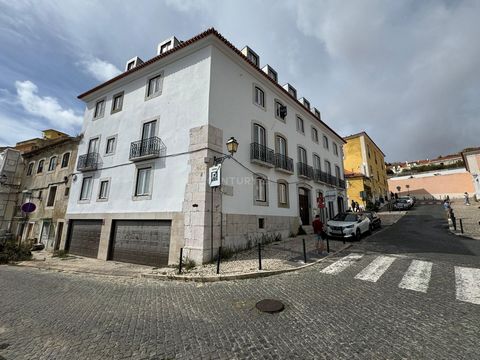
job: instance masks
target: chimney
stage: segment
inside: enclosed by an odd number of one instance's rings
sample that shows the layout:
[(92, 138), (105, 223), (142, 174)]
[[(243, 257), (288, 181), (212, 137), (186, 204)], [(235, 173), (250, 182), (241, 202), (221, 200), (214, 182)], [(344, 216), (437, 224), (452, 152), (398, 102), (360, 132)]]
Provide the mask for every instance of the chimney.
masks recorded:
[(286, 91), (296, 99), (297, 97), (297, 92), (295, 88), (288, 83), (286, 83), (283, 87)]
[(134, 68), (143, 63), (143, 60), (142, 60), (137, 56), (127, 61), (125, 68), (125, 71), (128, 71)]
[(241, 51), (242, 54), (256, 66), (259, 67), (260, 65), (260, 60), (259, 56), (250, 48), (251, 47), (245, 46)]
[(170, 50), (181, 44), (181, 40), (180, 42), (175, 36), (170, 37), (170, 38), (163, 41), (158, 44), (157, 49), (157, 55), (161, 55)]
[(262, 69), (262, 71), (266, 73), (270, 78), (276, 82), (278, 82), (278, 74), (272, 67), (267, 64)]

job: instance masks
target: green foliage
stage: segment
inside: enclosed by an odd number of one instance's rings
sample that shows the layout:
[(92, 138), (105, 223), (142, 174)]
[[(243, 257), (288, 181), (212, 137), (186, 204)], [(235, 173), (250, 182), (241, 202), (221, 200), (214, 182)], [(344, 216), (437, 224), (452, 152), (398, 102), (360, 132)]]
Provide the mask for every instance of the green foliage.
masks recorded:
[[(187, 272), (195, 268), (196, 266), (196, 262), (192, 259), (188, 257), (183, 257), (182, 264), (182, 272), (183, 270)], [(172, 266), (178, 271), (179, 269), (180, 264), (176, 264)]]
[(4, 244), (0, 244), (0, 264), (7, 264), (11, 262), (15, 262), (27, 260), (30, 260), (32, 256), (29, 247), (24, 244), (18, 245), (14, 240), (8, 240)]

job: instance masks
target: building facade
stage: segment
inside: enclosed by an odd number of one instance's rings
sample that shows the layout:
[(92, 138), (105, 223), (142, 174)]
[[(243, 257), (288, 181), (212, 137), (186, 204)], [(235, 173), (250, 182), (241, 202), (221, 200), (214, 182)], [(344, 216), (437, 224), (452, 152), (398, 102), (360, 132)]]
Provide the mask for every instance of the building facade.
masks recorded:
[(477, 201), (480, 201), (480, 146), (475, 148), (468, 148), (463, 150), (461, 154), (465, 165), (466, 170), (470, 173), (472, 177), (472, 181), (474, 189), (474, 193)]
[(347, 192), (349, 203), (350, 204), (352, 200), (365, 207), (368, 202), (383, 202), (387, 199), (389, 195), (385, 161), (385, 155), (382, 151), (368, 135), (366, 131), (343, 138), (347, 142), (344, 146), (344, 166), (345, 170), (349, 175), (347, 182)]
[[(24, 161), (24, 170), (22, 175), (21, 190), (18, 200), (19, 207), (17, 215), (18, 225), (17, 234), (24, 243), (44, 243), (46, 250), (55, 250), (59, 248), (65, 222), (65, 217), (75, 166), (79, 137), (71, 137), (62, 133), (57, 136), (50, 136), (44, 132), (44, 137), (38, 145), (26, 151), (22, 154)], [(21, 205), (27, 203), (35, 204), (35, 211), (28, 213), (22, 212)]]
[(20, 151), (10, 148), (4, 148), (0, 153), (0, 236), (3, 233), (14, 233), (14, 219), (17, 207), (16, 200), (20, 185), (23, 168), (23, 164)]
[[(247, 46), (240, 52), (215, 30), (211, 29), (183, 43), (173, 37), (159, 44), (157, 56), (145, 62), (137, 57), (129, 61), (123, 74), (79, 96), (87, 105), (77, 163), (77, 179), (72, 189), (67, 212), (69, 223), (62, 245), (71, 252), (86, 256), (159, 266), (178, 262), (179, 248), (184, 248), (185, 255), (201, 263), (212, 260), (219, 246), (236, 250), (246, 247), (264, 234), (275, 233), (286, 237), (297, 232), (300, 224), (308, 229), (315, 214), (331, 217), (344, 208), (343, 139), (321, 120), (319, 111), (312, 107), (305, 98), (298, 99), (295, 88), (288, 84), (279, 86), (277, 72), (267, 64), (261, 69), (259, 56)], [(221, 188), (209, 188), (208, 171), (211, 166), (221, 162)], [(217, 161), (227, 152), (225, 142), (233, 136), (240, 146), (234, 157)]]

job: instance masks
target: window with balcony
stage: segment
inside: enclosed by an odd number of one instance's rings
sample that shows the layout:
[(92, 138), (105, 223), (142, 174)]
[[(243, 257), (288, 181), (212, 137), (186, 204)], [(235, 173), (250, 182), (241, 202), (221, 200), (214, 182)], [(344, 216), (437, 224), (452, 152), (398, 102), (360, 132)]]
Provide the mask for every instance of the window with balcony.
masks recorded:
[(263, 108), (265, 108), (265, 92), (258, 86), (254, 86), (254, 103), (259, 106)]
[(315, 170), (321, 170), (321, 161), (319, 156), (315, 154), (313, 154), (313, 166)]
[(313, 178), (313, 169), (312, 167), (308, 165), (307, 154), (306, 150), (304, 148), (299, 146), (298, 149), (298, 160), (297, 167), (298, 175), (304, 177), (311, 179)]
[(296, 119), (296, 127), (297, 131), (303, 134), (304, 134), (304, 123), (303, 119), (297, 116)]
[(287, 171), (288, 172), (293, 173), (293, 160), (288, 155), (287, 142), (286, 138), (280, 135), (275, 135), (275, 164), (276, 168)]
[(104, 116), (105, 106), (105, 99), (103, 99), (96, 102), (94, 113), (94, 119), (96, 119), (100, 118)]
[(264, 127), (256, 123), (253, 123), (253, 137), (253, 141), (251, 145), (251, 160), (260, 161), (262, 165), (274, 166), (274, 151), (267, 147), (266, 131)]

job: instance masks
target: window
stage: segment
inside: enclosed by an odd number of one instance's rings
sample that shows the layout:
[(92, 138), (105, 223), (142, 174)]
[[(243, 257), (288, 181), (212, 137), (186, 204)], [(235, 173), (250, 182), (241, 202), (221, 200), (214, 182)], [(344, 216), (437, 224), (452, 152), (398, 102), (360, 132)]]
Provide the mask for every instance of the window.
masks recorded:
[(106, 148), (105, 153), (108, 154), (113, 154), (115, 150), (115, 148), (116, 138), (114, 137), (110, 137), (112, 138), (108, 138), (106, 144)]
[(338, 147), (336, 143), (333, 143), (333, 149), (334, 155), (338, 156)]
[(329, 148), (329, 142), (327, 136), (324, 135), (323, 138), (323, 147), (328, 150)]
[(320, 111), (318, 109), (314, 109), (315, 116), (320, 119), (321, 117)]
[(41, 190), (39, 190), (38, 195), (38, 199), (41, 200), (43, 195), (43, 191)]
[(37, 174), (39, 174), (43, 172), (44, 162), (43, 158), (42, 160), (39, 161), (37, 168)]
[(30, 162), (28, 166), (26, 175), (29, 176), (31, 176), (33, 172), (34, 162)]
[(112, 100), (112, 104), (111, 113), (115, 113), (121, 111), (123, 106), (123, 98), (124, 94), (123, 92), (113, 96)]
[(325, 170), (328, 175), (331, 175), (331, 165), (329, 161), (325, 160)]
[(61, 168), (63, 168), (68, 167), (70, 156), (70, 152), (68, 152), (64, 154), (62, 158)]
[(55, 199), (57, 188), (57, 186), (51, 186), (49, 192), (47, 203), (47, 207), (51, 207), (54, 206)]
[(146, 196), (151, 195), (151, 189), (150, 185), (151, 181), (150, 176), (151, 178), (151, 167), (147, 167), (145, 168), (141, 168), (137, 170), (137, 177), (135, 191), (135, 196)]
[(93, 178), (91, 177), (87, 177), (83, 178), (81, 190), (80, 195), (80, 200), (88, 200), (90, 199), (93, 182)]
[(277, 135), (276, 138), (276, 152), (281, 155), (283, 156), (287, 156), (288, 155), (287, 146), (287, 142), (285, 138), (283, 136)]
[(261, 203), (266, 203), (267, 201), (267, 184), (266, 179), (260, 176), (259, 175), (256, 179), (256, 194), (255, 201)]
[(253, 53), (250, 51), (248, 51), (247, 56), (247, 58), (257, 66), (259, 66), (259, 61), (258, 56)]
[(316, 128), (312, 127), (311, 132), (312, 130), (312, 140), (317, 143), (318, 143), (319, 140), (318, 135), (318, 130)]
[(265, 227), (265, 219), (263, 218), (259, 218), (258, 221), (258, 225), (259, 229), (264, 229)]
[(289, 207), (289, 198), (288, 185), (287, 181), (279, 180), (278, 185), (278, 206), (281, 207)]
[(284, 121), (287, 115), (287, 108), (281, 102), (277, 101), (275, 101), (275, 116), (276, 118)]
[(263, 108), (265, 107), (265, 95), (264, 91), (257, 86), (255, 86), (254, 89), (254, 103)]
[(104, 116), (105, 106), (105, 100), (103, 99), (98, 101), (97, 102), (95, 106), (94, 117), (94, 119), (100, 118)]
[(298, 147), (298, 161), (301, 163), (306, 164), (308, 163), (307, 158), (307, 153), (305, 149), (301, 147)]
[(321, 170), (321, 161), (319, 156), (315, 154), (313, 156), (313, 166), (315, 170)]
[(266, 146), (266, 133), (265, 128), (255, 123), (253, 126), (253, 131), (254, 131), (253, 135), (253, 139), (254, 143), (264, 146)]
[(98, 137), (97, 137), (89, 140), (88, 150), (87, 153), (90, 154), (94, 153), (98, 153), (100, 140)]
[(57, 164), (57, 158), (58, 157), (54, 156), (52, 157), (51, 157), (49, 162), (48, 171), (53, 171), (55, 168)]
[(64, 196), (67, 197), (69, 196), (69, 192), (70, 188), (68, 187), (65, 188)]
[(303, 134), (304, 134), (304, 122), (302, 118), (301, 120), (301, 118), (297, 116), (296, 121), (296, 125), (297, 131)]
[(171, 45), (171, 41), (169, 41), (167, 42), (161, 46), (160, 53), (161, 54), (162, 54), (169, 50), (169, 48)]
[(162, 82), (162, 74), (161, 74), (149, 79), (147, 85), (147, 90), (146, 99), (151, 98), (157, 96), (161, 94)]
[(109, 187), (109, 181), (107, 180), (103, 180), (101, 181), (100, 182), (100, 186), (98, 195), (98, 199), (100, 200), (104, 200), (108, 199)]
[(336, 165), (335, 166), (335, 176), (339, 179), (341, 179), (341, 174), (340, 167)]
[(128, 63), (127, 66), (127, 71), (132, 69), (135, 65), (135, 61), (132, 61)]

